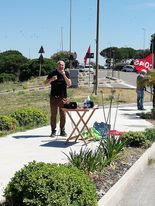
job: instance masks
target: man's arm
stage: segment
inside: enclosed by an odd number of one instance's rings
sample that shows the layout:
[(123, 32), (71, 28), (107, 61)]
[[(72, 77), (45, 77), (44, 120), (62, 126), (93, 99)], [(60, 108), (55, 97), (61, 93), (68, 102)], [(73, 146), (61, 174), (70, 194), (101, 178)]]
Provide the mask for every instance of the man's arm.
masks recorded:
[(53, 81), (57, 80), (57, 76), (52, 76), (51, 78), (47, 78), (44, 82), (45, 86), (47, 86)]
[(66, 76), (65, 72), (63, 73), (62, 74), (67, 85), (69, 88), (72, 84), (71, 79)]

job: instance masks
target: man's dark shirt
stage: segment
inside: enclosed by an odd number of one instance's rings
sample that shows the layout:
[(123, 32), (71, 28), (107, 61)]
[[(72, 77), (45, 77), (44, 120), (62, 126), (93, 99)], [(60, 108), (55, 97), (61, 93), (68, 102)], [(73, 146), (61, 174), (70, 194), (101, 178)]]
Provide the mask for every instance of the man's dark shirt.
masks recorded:
[[(66, 98), (67, 96), (67, 85), (65, 81), (63, 76), (56, 70), (53, 71), (53, 72), (48, 75), (47, 79), (49, 79), (53, 76), (57, 76), (57, 80), (51, 82), (51, 96), (62, 97)], [(69, 74), (66, 70), (65, 73), (68, 79), (69, 78), (70, 78)]]

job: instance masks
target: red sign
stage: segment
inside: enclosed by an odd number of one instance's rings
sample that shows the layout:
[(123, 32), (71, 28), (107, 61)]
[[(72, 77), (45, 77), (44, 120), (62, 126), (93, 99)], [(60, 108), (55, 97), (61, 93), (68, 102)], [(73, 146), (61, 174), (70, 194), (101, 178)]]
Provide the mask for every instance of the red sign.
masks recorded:
[(145, 58), (139, 59), (135, 59), (134, 61), (134, 65), (136, 69), (138, 72), (139, 74), (142, 69), (148, 70), (147, 71), (152, 69), (152, 53), (150, 54)]

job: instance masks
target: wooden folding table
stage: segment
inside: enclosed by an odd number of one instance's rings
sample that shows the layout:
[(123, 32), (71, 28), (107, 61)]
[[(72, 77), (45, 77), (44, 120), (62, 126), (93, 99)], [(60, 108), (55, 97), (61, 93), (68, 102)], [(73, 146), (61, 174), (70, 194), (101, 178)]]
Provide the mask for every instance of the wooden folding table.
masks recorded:
[[(84, 141), (83, 142), (87, 145), (87, 144), (82, 134), (83, 131), (86, 127), (86, 129), (90, 135), (91, 138), (92, 136), (92, 135), (87, 125), (87, 124), (91, 118), (94, 113), (97, 108), (98, 110), (98, 106), (97, 105), (92, 108), (75, 108), (77, 109), (62, 108), (62, 109), (69, 117), (74, 126), (72, 131), (70, 135), (66, 141), (66, 145), (69, 141), (70, 140), (75, 139), (75, 143), (79, 138)], [(71, 113), (74, 112), (75, 112), (79, 118), (80, 119), (75, 119), (73, 118)], [(74, 136), (73, 136), (75, 132), (76, 130), (78, 134)], [(79, 127), (82, 122), (82, 126), (83, 125), (80, 129)], [(86, 113), (88, 114), (86, 118)]]

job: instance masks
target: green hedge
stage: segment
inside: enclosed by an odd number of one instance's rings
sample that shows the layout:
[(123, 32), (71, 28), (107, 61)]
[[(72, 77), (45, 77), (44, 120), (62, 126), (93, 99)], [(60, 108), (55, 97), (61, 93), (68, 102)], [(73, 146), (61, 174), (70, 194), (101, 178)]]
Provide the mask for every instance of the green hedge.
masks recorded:
[(20, 171), (16, 172), (14, 176), (11, 180), (7, 186), (5, 190), (4, 195), (6, 199), (6, 205), (23, 206), (82, 206), (97, 206), (97, 195), (94, 186), (88, 177), (81, 171), (75, 167), (68, 165), (55, 164), (45, 163), (41, 162), (37, 163), (34, 161), (23, 167)]
[(0, 131), (7, 131), (14, 130), (15, 129), (17, 125), (17, 121), (12, 117), (6, 116), (7, 115), (3, 115), (1, 116), (0, 117)]
[(141, 131), (131, 131), (124, 133), (121, 137), (126, 139), (127, 141), (127, 146), (134, 147), (141, 147), (148, 148), (151, 144), (150, 140), (145, 136), (145, 132)]
[(0, 83), (8, 82), (9, 81), (14, 81), (12, 82), (16, 81), (16, 76), (14, 74), (2, 73), (0, 75)]
[(46, 125), (48, 121), (47, 115), (42, 111), (36, 108), (26, 108), (18, 110), (11, 115), (11, 117), (15, 118), (17, 121), (20, 127), (27, 126), (39, 126)]

